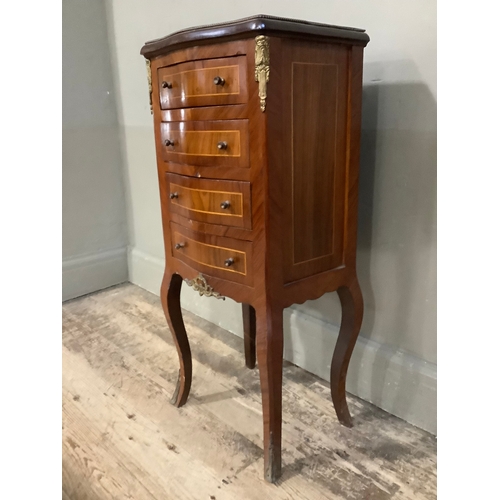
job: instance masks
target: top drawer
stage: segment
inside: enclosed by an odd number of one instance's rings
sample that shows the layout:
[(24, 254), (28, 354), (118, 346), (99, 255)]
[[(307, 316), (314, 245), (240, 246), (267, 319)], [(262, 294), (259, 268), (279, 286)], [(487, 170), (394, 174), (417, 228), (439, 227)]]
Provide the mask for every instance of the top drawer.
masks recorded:
[(246, 57), (245, 55), (226, 58), (191, 61), (159, 69), (158, 76), (161, 109), (167, 109), (189, 107), (247, 103)]

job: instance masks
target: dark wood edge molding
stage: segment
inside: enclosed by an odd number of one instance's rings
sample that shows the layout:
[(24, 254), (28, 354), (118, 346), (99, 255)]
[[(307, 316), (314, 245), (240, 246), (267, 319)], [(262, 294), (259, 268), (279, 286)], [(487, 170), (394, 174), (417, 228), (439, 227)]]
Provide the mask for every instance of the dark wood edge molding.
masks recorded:
[(241, 37), (249, 37), (259, 35), (270, 35), (274, 34), (280, 36), (295, 35), (304, 35), (322, 38), (332, 38), (359, 45), (366, 46), (370, 39), (365, 30), (354, 28), (302, 21), (265, 15), (258, 15), (234, 21), (195, 27), (179, 31), (165, 37), (147, 42), (142, 48), (140, 53), (146, 58), (150, 59), (158, 55), (180, 48), (186, 44), (201, 43), (209, 43), (214, 40), (229, 39), (236, 36)]

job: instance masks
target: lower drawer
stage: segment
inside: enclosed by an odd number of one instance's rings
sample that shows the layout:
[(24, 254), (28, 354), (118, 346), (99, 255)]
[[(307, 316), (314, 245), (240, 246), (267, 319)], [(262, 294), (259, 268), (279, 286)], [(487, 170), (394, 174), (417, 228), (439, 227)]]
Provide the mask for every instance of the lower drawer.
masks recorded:
[(197, 270), (205, 274), (240, 283), (251, 285), (253, 281), (251, 250), (253, 246), (251, 242), (216, 236), (197, 232), (170, 221), (172, 255)]

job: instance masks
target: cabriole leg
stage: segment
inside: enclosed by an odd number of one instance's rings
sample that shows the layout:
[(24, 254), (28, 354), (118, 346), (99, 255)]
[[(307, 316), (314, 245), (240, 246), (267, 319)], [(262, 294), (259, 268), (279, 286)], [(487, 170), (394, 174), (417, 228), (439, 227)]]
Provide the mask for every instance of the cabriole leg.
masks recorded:
[(182, 283), (182, 277), (178, 274), (172, 274), (165, 272), (162, 283), (161, 290), (161, 301), (166, 319), (175, 344), (177, 349), (180, 363), (180, 369), (176, 388), (171, 400), (172, 404), (178, 407), (183, 406), (186, 402), (190, 391), (192, 376), (192, 361), (190, 348), (182, 316), (180, 301), (180, 295)]
[(345, 388), (346, 376), (350, 360), (361, 326), (363, 315), (363, 300), (361, 290), (356, 277), (349, 286), (340, 287), (337, 291), (340, 298), (342, 309), (342, 317), (339, 335), (334, 352), (331, 365), (331, 393), (334, 406), (340, 423), (348, 427), (352, 427), (352, 419), (347, 405)]

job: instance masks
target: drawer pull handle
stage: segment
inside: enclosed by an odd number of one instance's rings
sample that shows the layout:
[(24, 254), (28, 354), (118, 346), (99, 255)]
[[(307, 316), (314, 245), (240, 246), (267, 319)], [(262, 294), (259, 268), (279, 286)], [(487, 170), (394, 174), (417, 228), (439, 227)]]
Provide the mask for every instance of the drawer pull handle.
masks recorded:
[(185, 247), (185, 243), (178, 243), (176, 244), (175, 245), (175, 249), (177, 250), (181, 249)]
[(217, 146), (219, 150), (226, 150), (228, 145), (227, 146), (227, 142), (223, 141), (219, 141), (221, 142), (218, 142)]
[(171, 82), (163, 81), (162, 82), (162, 88), (172, 89), (172, 84)]
[(220, 205), (221, 208), (224, 209), (228, 209), (230, 206), (230, 202), (226, 200), (227, 201), (223, 201)]
[(171, 192), (169, 196), (170, 198), (171, 199), (175, 199), (179, 197), (179, 194), (176, 192), (172, 192), (172, 194)]
[(225, 260), (225, 266), (228, 267), (232, 266), (234, 264), (234, 260), (233, 258), (229, 258)]
[(216, 76), (213, 80), (214, 84), (218, 86), (224, 86), (225, 82), (224, 78), (220, 77), (221, 76)]
[(175, 142), (175, 141), (168, 139), (167, 140), (166, 139), (164, 143), (166, 147), (170, 146), (174, 146)]

